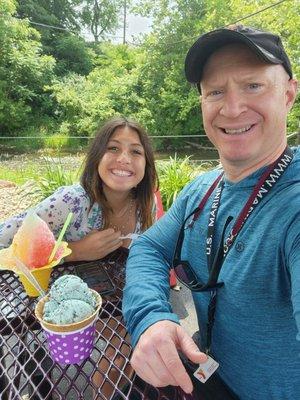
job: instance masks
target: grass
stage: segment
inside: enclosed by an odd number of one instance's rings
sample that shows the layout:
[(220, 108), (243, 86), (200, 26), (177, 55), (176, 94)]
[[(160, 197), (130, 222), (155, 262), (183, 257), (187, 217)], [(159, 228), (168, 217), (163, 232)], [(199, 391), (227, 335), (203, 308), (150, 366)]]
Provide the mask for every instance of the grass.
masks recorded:
[(10, 139), (3, 138), (0, 141), (0, 153), (21, 154), (30, 154), (35, 151), (38, 152), (44, 152), (50, 154), (57, 154), (57, 152), (65, 151), (75, 153), (82, 151), (88, 146), (90, 138), (82, 139), (84, 138), (70, 138), (66, 136), (60, 134), (56, 134), (49, 136), (44, 136), (38, 137), (36, 132), (32, 132), (30, 137), (23, 136), (25, 137), (8, 138)]
[(51, 195), (58, 187), (71, 185), (79, 179), (79, 170), (68, 170), (65, 166), (60, 158), (56, 159), (50, 158), (48, 157), (45, 161), (45, 169), (42, 177), (38, 178), (37, 182), (40, 187), (43, 197), (45, 198)]
[[(79, 180), (81, 169), (81, 159), (76, 160), (74, 165), (67, 165), (62, 157), (56, 157), (44, 156), (29, 162), (22, 158), (17, 158), (18, 162), (12, 161), (10, 168), (5, 161), (1, 163), (0, 174), (0, 179), (12, 181), (20, 185), (24, 184), (27, 180), (34, 180), (41, 193), (41, 197), (45, 198), (52, 194), (60, 186), (70, 185)], [(203, 164), (197, 165), (187, 156), (182, 158), (175, 156), (166, 161), (158, 161), (156, 162), (160, 183), (160, 190), (164, 209), (168, 210), (184, 186), (190, 182), (194, 177), (212, 168), (211, 164)]]
[(21, 157), (15, 157), (9, 161), (2, 161), (0, 171), (0, 180), (4, 180), (11, 181), (20, 186), (21, 185), (28, 181), (32, 181), (36, 182), (35, 191), (38, 187), (41, 198), (45, 198), (52, 194), (60, 186), (70, 185), (79, 179), (79, 174), (81, 161), (76, 166), (72, 165), (66, 165), (61, 157), (40, 156), (34, 161), (29, 161), (25, 158), (20, 156)]
[(11, 181), (17, 184), (17, 185), (21, 185), (25, 183), (26, 181), (31, 180), (37, 180), (39, 175), (39, 171), (34, 164), (33, 165), (29, 165), (25, 167), (13, 169), (11, 167), (1, 166), (0, 171), (0, 180), (4, 180)]

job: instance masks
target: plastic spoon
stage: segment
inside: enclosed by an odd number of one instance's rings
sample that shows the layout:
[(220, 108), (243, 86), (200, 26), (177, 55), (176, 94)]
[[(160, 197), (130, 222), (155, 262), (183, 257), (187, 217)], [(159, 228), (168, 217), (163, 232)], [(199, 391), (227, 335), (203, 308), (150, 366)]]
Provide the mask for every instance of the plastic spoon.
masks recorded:
[(34, 276), (31, 272), (29, 268), (20, 260), (15, 256), (14, 256), (16, 263), (16, 265), (21, 272), (24, 273), (24, 274), (30, 282), (40, 294), (40, 295), (44, 297), (46, 293), (42, 288)]
[(73, 214), (71, 211), (68, 215), (61, 231), (54, 247), (51, 253), (49, 258), (48, 263), (51, 263), (61, 243), (66, 230), (68, 226), (71, 221)]
[(119, 239), (130, 239), (134, 240), (138, 238), (141, 235), (139, 234), (134, 233), (130, 233), (125, 236), (120, 236)]

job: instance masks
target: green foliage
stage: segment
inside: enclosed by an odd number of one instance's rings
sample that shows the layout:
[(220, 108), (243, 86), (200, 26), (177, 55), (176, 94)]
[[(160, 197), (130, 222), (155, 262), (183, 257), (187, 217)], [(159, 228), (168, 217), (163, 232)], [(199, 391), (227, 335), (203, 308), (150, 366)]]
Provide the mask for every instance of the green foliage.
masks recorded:
[(77, 151), (84, 147), (86, 147), (87, 143), (87, 139), (75, 138), (70, 138), (69, 136), (58, 133), (50, 136), (45, 136), (42, 140), (42, 146), (48, 154), (54, 153), (55, 154), (59, 154), (63, 151), (68, 152)]
[(23, 184), (27, 181), (31, 179), (33, 180), (37, 180), (38, 179), (38, 175), (37, 171), (36, 166), (31, 164), (26, 166), (26, 167), (18, 165), (18, 167), (14, 168), (12, 168), (8, 166), (6, 166), (1, 163), (0, 174), (0, 180), (5, 180), (13, 182), (19, 185)]
[(124, 1), (122, 0), (86, 0), (82, 1), (83, 5), (81, 13), (81, 20), (84, 26), (93, 34), (95, 42), (98, 42), (100, 38), (104, 38), (107, 33), (111, 33), (115, 31), (119, 26), (119, 14), (120, 10), (123, 5)]
[[(17, 6), (17, 15), (22, 18), (27, 18), (35, 22), (55, 26), (61, 26), (73, 31), (79, 31), (80, 27), (80, 24), (78, 20), (78, 12), (77, 7), (83, 2), (79, 0), (19, 0), (16, 2)], [(49, 43), (55, 34), (55, 31), (46, 29), (41, 26), (37, 28), (41, 33), (43, 40), (43, 44)]]
[(94, 52), (87, 45), (83, 39), (77, 36), (73, 35), (65, 34), (57, 35), (56, 39), (53, 42), (53, 49), (51, 53), (57, 61), (55, 71), (57, 75), (65, 75), (71, 72), (76, 73), (80, 75), (86, 75), (92, 70), (93, 64)]
[(86, 75), (91, 71), (93, 55), (89, 46), (79, 35), (80, 30), (84, 28), (86, 33), (92, 33), (97, 41), (108, 33), (113, 33), (118, 26), (120, 8), (123, 3), (123, 0), (51, 0), (18, 0), (17, 12), (20, 17), (26, 17), (37, 23), (58, 27), (58, 29), (53, 29), (42, 26), (36, 25), (36, 29), (40, 32), (43, 53), (51, 55), (57, 60), (55, 72), (58, 76), (74, 72), (82, 75)]
[[(48, 197), (57, 189), (62, 186), (70, 185), (79, 180), (79, 177), (83, 166), (79, 163), (77, 168), (71, 167), (69, 163), (61, 156), (56, 157), (41, 157), (36, 161), (28, 161), (26, 157), (19, 159), (15, 159), (9, 163), (1, 161), (0, 175), (0, 179), (9, 180), (21, 185), (28, 181), (36, 182), (30, 186), (31, 188), (30, 193), (37, 195), (41, 199)], [(176, 156), (168, 161), (158, 161), (156, 162), (160, 183), (160, 190), (165, 211), (169, 208), (175, 199), (184, 186), (198, 175), (213, 167), (208, 164), (196, 165), (191, 161), (189, 157), (181, 158)]]
[[(40, 134), (51, 147), (66, 148), (71, 145), (70, 141), (60, 145), (56, 144), (58, 136), (90, 136), (104, 120), (118, 114), (130, 116), (140, 121), (152, 135), (183, 135), (204, 134), (199, 107), (199, 94), (186, 81), (184, 75), (184, 63), (186, 52), (199, 35), (210, 30), (227, 25), (251, 14), (257, 14), (243, 19), (241, 23), (276, 32), (282, 37), (292, 62), (295, 75), (300, 77), (300, 1), (285, 1), (262, 12), (256, 13), (270, 4), (269, 0), (228, 0), (146, 0), (136, 1), (135, 12), (145, 15), (151, 15), (153, 19), (153, 32), (142, 39), (141, 46), (137, 47), (102, 42), (86, 43), (79, 35), (79, 30), (85, 28), (94, 29), (95, 40), (104, 40), (106, 34), (113, 31), (117, 25), (117, 18), (124, 4), (122, 0), (107, 1), (81, 0), (1, 0), (0, 5), (0, 132), (13, 137), (31, 133), (35, 136)], [(288, 119), (288, 132), (299, 130), (300, 108), (299, 97)], [(62, 31), (35, 26), (34, 30), (27, 21), (14, 18), (16, 6), (19, 17), (46, 24), (62, 27)], [(181, 145), (181, 139), (171, 140), (163, 137), (160, 141), (159, 146)], [(41, 142), (32, 142), (32, 146), (39, 147)], [(53, 140), (46, 138), (52, 134), (56, 135)], [(205, 144), (204, 138), (200, 143)]]
[(61, 80), (57, 80), (48, 90), (51, 90), (58, 105), (56, 112), (64, 123), (64, 129), (68, 134), (79, 135), (91, 135), (103, 121), (117, 114), (131, 115), (143, 122), (149, 115), (147, 112), (147, 106), (142, 97), (138, 95), (139, 89), (139, 61), (142, 57), (142, 53), (137, 49), (132, 49), (125, 45), (100, 44), (97, 51), (99, 55), (96, 62), (96, 66), (93, 70), (86, 78), (75, 74), (71, 74)]
[(197, 166), (190, 161), (190, 157), (179, 158), (175, 155), (174, 159), (171, 156), (169, 161), (161, 161), (157, 162), (158, 176), (159, 174), (160, 189), (163, 205), (165, 210), (168, 210), (177, 197), (179, 193), (187, 183), (189, 183), (191, 180), (205, 171), (207, 167), (203, 165)]
[(43, 148), (43, 140), (42, 138), (34, 139), (28, 138), (24, 136), (24, 137), (20, 138), (16, 137), (11, 139), (1, 140), (1, 146), (3, 150), (4, 151), (8, 151), (12, 153), (24, 153), (28, 152), (29, 153), (35, 150), (39, 150), (39, 149)]
[(45, 168), (43, 174), (43, 176), (37, 179), (38, 184), (40, 188), (43, 198), (50, 196), (55, 190), (62, 186), (72, 185), (76, 180), (78, 171), (68, 171), (65, 167), (60, 158), (48, 158), (50, 157), (44, 159)]
[(68, 145), (69, 138), (66, 136), (61, 136), (60, 134), (56, 134), (56, 135), (49, 136), (44, 138), (44, 146), (48, 149), (62, 150), (64, 148)]
[(39, 35), (36, 30), (30, 28), (27, 22), (18, 20), (12, 17), (15, 10), (14, 4), (12, 0), (3, 0), (0, 4), (0, 46), (1, 50), (0, 65), (0, 131), (13, 135), (16, 129), (23, 128), (31, 123), (36, 113), (47, 112), (49, 106), (48, 99), (43, 90), (44, 85), (51, 81), (55, 60), (51, 57), (41, 55), (39, 40)]
[(27, 181), (34, 181), (38, 183), (38, 187), (45, 187), (44, 197), (49, 194), (57, 188), (63, 185), (69, 185), (77, 181), (78, 181), (82, 168), (82, 157), (79, 153), (71, 157), (66, 157), (61, 154), (56, 152), (55, 156), (51, 156), (44, 153), (35, 158), (25, 155), (14, 156), (2, 155), (0, 162), (0, 180), (8, 180), (14, 182), (19, 185), (23, 184)]

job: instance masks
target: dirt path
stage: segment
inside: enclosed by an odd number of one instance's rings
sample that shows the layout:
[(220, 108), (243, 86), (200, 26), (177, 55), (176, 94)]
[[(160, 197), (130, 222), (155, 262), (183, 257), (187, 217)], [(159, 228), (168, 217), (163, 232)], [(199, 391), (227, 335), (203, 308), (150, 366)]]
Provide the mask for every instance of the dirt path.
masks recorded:
[(40, 198), (38, 192), (36, 185), (34, 181), (29, 181), (22, 185), (23, 186), (18, 186), (12, 182), (0, 180), (0, 222), (32, 206), (37, 203)]

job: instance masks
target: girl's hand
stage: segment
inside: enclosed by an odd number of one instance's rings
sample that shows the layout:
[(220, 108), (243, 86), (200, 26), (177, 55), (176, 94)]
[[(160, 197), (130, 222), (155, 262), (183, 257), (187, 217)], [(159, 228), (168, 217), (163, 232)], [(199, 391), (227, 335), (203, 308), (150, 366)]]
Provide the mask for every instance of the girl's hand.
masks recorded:
[(102, 231), (93, 230), (82, 239), (74, 242), (69, 242), (68, 245), (72, 252), (69, 256), (64, 259), (67, 261), (90, 261), (103, 258), (108, 254), (119, 248), (124, 242), (120, 239), (121, 233), (120, 231), (115, 232), (112, 228), (101, 230)]

